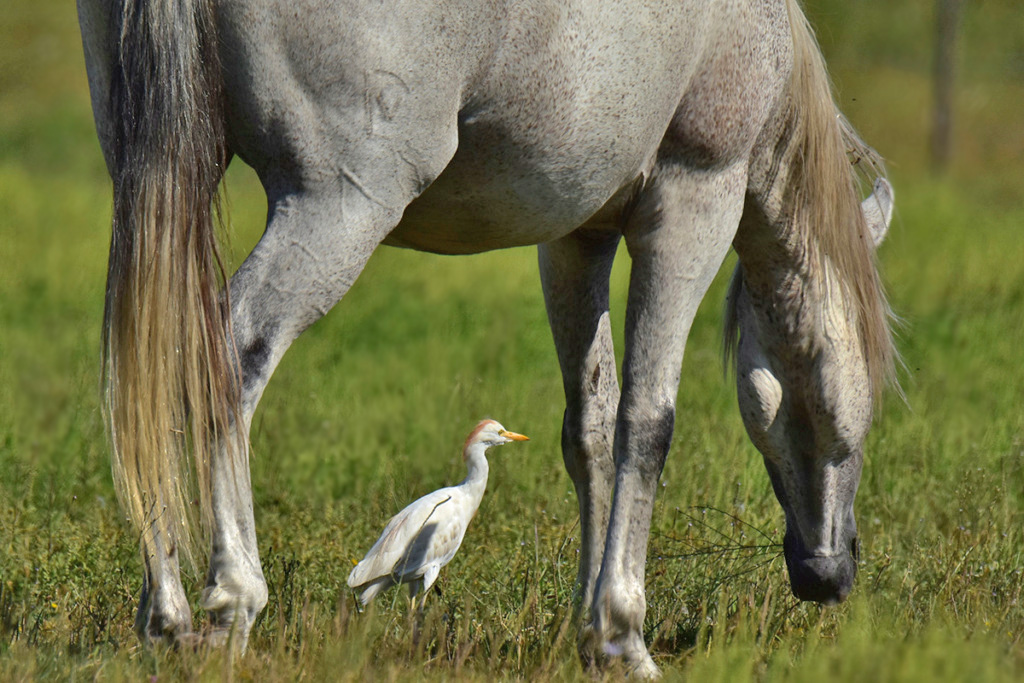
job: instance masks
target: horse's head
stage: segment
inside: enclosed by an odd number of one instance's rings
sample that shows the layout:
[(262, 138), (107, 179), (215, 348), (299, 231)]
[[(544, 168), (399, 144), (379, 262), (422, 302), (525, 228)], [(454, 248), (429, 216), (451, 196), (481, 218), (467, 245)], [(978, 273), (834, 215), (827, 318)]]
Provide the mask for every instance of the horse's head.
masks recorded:
[[(853, 508), (863, 463), (863, 443), (872, 418), (872, 393), (865, 353), (855, 322), (846, 313), (838, 287), (828, 288), (798, 277), (782, 281), (782, 291), (773, 292), (770, 298), (755, 293), (738, 270), (731, 295), (740, 336), (737, 352), (737, 380), (740, 409), (749, 435), (762, 454), (776, 495), (787, 517), (784, 550), (793, 593), (799, 598), (829, 604), (841, 601), (850, 593), (856, 572), (857, 530)], [(884, 238), (892, 212), (892, 188), (882, 179), (861, 206), (875, 246)]]

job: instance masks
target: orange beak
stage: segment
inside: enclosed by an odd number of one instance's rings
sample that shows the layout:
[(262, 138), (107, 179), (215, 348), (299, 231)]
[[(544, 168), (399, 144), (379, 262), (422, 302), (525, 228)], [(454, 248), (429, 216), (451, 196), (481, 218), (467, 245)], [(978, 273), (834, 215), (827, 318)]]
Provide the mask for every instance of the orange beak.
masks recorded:
[(512, 432), (505, 430), (499, 432), (500, 436), (516, 441), (528, 441), (529, 437), (518, 433)]

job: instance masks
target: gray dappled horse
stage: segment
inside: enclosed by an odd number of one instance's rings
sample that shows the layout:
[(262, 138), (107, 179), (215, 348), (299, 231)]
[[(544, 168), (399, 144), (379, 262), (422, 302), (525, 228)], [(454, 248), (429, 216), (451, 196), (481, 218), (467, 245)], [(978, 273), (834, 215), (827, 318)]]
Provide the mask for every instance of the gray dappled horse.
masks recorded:
[[(193, 554), (187, 480), (196, 477), (212, 547), (203, 605), (211, 619), (207, 639), (244, 646), (254, 619), (268, 600), (253, 523), (247, 443), (250, 420), (267, 382), (291, 341), (341, 299), (380, 243), (454, 254), (538, 243), (541, 278), (568, 401), (561, 435), (564, 460), (578, 492), (582, 531), (578, 592), (584, 657), (620, 656), (644, 675), (657, 672), (643, 641), (645, 551), (656, 486), (671, 440), (683, 349), (695, 311), (731, 244), (740, 255), (727, 308), (741, 412), (748, 432), (762, 454), (786, 516), (785, 554), (795, 595), (829, 604), (847, 596), (855, 574), (856, 530), (852, 509), (875, 397), (892, 371), (894, 354), (873, 252), (891, 217), (891, 188), (881, 179), (862, 208), (851, 157), (878, 176), (873, 155), (836, 111), (819, 51), (796, 0), (447, 0), (376, 3), (340, 0), (77, 0), (94, 112), (115, 195), (104, 329), (107, 394), (115, 475), (123, 503), (141, 532), (145, 577), (136, 626), (146, 639), (192, 639), (191, 613), (179, 576), (179, 557)], [(212, 205), (225, 166), (235, 154), (258, 171), (270, 204), (265, 235), (221, 294)], [(622, 387), (616, 377), (608, 312), (608, 276), (617, 245), (624, 238), (632, 259)]]

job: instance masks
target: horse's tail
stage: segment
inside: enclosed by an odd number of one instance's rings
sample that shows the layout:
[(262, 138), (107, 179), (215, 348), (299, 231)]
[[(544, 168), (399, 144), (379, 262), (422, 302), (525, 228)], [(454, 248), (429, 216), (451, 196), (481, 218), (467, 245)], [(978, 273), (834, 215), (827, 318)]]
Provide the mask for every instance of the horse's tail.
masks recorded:
[(197, 484), (203, 519), (208, 519), (210, 452), (234, 422), (238, 386), (229, 333), (229, 305), (220, 293), (225, 274), (217, 248), (215, 221), (216, 192), (228, 158), (224, 134), (222, 88), (211, 0), (125, 0), (121, 11), (119, 41), (109, 103), (113, 132), (114, 207), (103, 327), (105, 405), (111, 438), (114, 480), (122, 504), (140, 531), (145, 553), (155, 534), (162, 534), (166, 553), (177, 549), (187, 561), (194, 560), (194, 489)]
[(809, 230), (809, 257), (811, 270), (825, 275), (827, 285), (830, 271), (842, 289), (845, 300), (857, 319), (874, 396), (878, 399), (886, 382), (895, 383), (896, 352), (889, 323), (891, 314), (876, 265), (874, 244), (861, 207), (857, 171), (869, 177), (885, 176), (883, 162), (876, 152), (862, 141), (835, 105), (825, 64), (814, 34), (796, 0), (787, 0), (794, 47), (794, 59), (790, 99), (796, 139), (801, 147), (800, 161), (792, 178), (796, 211), (805, 213), (796, 217), (796, 225)]

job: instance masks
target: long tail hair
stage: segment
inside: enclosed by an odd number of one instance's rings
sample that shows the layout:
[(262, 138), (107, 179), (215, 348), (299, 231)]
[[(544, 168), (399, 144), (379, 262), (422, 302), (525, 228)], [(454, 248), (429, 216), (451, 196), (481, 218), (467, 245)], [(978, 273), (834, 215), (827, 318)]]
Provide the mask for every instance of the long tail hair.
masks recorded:
[(186, 561), (194, 562), (195, 492), (198, 488), (203, 520), (208, 519), (210, 454), (233, 423), (239, 386), (229, 342), (229, 306), (221, 292), (226, 277), (217, 248), (215, 210), (217, 189), (227, 161), (220, 70), (211, 0), (124, 0), (121, 18), (119, 49), (112, 79), (109, 114), (113, 123), (113, 158), (114, 204), (103, 330), (105, 404), (112, 447), (113, 472), (119, 499), (142, 536), (143, 552), (160, 533), (167, 553), (177, 549)]
[[(789, 87), (790, 118), (797, 154), (790, 176), (795, 228), (808, 231), (808, 270), (825, 278), (832, 272), (836, 281), (826, 281), (828, 286), (838, 285), (851, 312), (856, 318), (874, 397), (878, 400), (887, 382), (895, 385), (895, 368), (897, 357), (890, 327), (891, 313), (877, 269), (873, 241), (861, 208), (858, 172), (867, 178), (884, 176), (884, 165), (877, 153), (863, 142), (835, 105), (825, 64), (812, 29), (796, 0), (787, 0), (793, 44), (793, 70)], [(737, 269), (727, 302), (725, 343), (727, 359), (735, 356), (737, 321), (736, 299), (742, 282)]]

